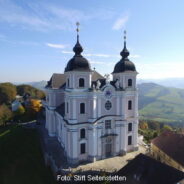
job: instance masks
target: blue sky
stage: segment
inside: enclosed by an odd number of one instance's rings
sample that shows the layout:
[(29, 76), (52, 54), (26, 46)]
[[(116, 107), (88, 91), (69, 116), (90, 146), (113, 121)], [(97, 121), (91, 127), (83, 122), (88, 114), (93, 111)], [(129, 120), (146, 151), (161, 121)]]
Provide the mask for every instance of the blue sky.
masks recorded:
[(92, 68), (95, 67), (101, 74), (112, 73), (114, 66), (120, 59), (119, 54), (123, 47), (123, 30), (127, 29), (127, 46), (130, 52), (130, 59), (134, 62), (139, 73), (139, 78), (159, 78), (184, 77), (184, 25), (183, 21), (184, 17), (184, 0), (138, 0), (93, 0), (89, 1), (83, 0), (78, 1), (74, 0), (33, 0), (29, 1), (25, 0), (0, 0), (0, 81), (21, 82), (48, 80), (53, 73), (63, 73), (65, 67), (69, 59), (73, 56), (72, 49), (76, 41), (76, 30), (75, 22), (80, 21), (80, 41), (84, 50), (83, 55), (90, 61)]

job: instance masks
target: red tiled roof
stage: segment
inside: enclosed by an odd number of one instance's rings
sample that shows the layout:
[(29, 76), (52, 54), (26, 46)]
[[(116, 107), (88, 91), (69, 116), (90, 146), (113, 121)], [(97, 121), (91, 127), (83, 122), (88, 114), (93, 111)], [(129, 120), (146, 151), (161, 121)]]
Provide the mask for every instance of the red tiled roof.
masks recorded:
[(184, 134), (179, 134), (174, 132), (169, 131), (162, 133), (162, 134), (151, 141), (152, 145), (153, 144), (165, 153), (174, 160), (183, 166), (184, 166)]

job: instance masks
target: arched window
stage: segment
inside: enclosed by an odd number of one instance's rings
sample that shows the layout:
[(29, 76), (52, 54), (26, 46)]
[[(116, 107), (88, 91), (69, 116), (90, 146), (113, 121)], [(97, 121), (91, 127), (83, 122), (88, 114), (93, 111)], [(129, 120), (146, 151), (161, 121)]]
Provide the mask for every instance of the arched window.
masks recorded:
[(132, 79), (128, 79), (128, 86), (131, 87), (132, 85)]
[(129, 123), (128, 126), (128, 130), (129, 132), (132, 131), (132, 123)]
[(128, 110), (131, 110), (132, 108), (132, 101), (130, 99), (128, 102)]
[(85, 133), (85, 129), (84, 128), (80, 130), (80, 138), (82, 139), (86, 137)]
[(80, 103), (80, 114), (85, 114), (85, 103)]
[(79, 81), (79, 87), (84, 87), (84, 78), (80, 78)]

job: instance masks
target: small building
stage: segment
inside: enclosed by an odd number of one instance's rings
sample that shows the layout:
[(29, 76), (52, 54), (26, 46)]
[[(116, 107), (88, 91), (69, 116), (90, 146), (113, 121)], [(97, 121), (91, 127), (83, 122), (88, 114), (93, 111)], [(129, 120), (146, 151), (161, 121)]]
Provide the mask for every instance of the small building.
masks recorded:
[(184, 172), (184, 134), (172, 132), (173, 131), (169, 131), (162, 133), (162, 134), (151, 141), (151, 155), (156, 159), (173, 167)]
[(124, 176), (126, 177), (126, 181), (121, 182), (115, 182), (117, 183), (136, 184), (182, 184), (184, 177), (184, 173), (178, 170), (163, 163), (159, 162), (156, 160), (143, 154), (139, 154), (124, 167), (114, 174), (120, 176)]
[(11, 108), (14, 113), (15, 110), (16, 112), (19, 107), (20, 105), (21, 107), (21, 102), (17, 99), (13, 101), (11, 105)]

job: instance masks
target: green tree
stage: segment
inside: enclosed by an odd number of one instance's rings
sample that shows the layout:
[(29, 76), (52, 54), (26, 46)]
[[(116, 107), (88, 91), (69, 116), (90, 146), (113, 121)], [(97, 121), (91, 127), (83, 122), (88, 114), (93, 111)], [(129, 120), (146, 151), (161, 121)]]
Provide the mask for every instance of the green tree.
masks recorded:
[(159, 133), (156, 131), (154, 131), (153, 136), (153, 138), (157, 137)]
[(26, 93), (29, 93), (32, 98), (35, 98), (40, 99), (44, 97), (45, 96), (44, 92), (33, 87), (29, 85), (18, 85), (17, 88), (17, 95), (18, 93), (21, 97), (22, 96)]
[(7, 104), (11, 103), (11, 101), (15, 99), (16, 95), (16, 88), (13, 84), (9, 83), (0, 83), (0, 105), (4, 104), (3, 103)]
[(168, 125), (164, 125), (162, 129), (162, 133), (164, 131), (172, 131), (173, 130), (171, 126)]
[(6, 125), (6, 123), (12, 119), (12, 114), (11, 110), (6, 106), (8, 105), (2, 104), (4, 105), (0, 105), (0, 125)]
[(155, 121), (148, 121), (148, 125), (149, 129), (155, 130), (159, 131), (160, 129), (160, 123)]

